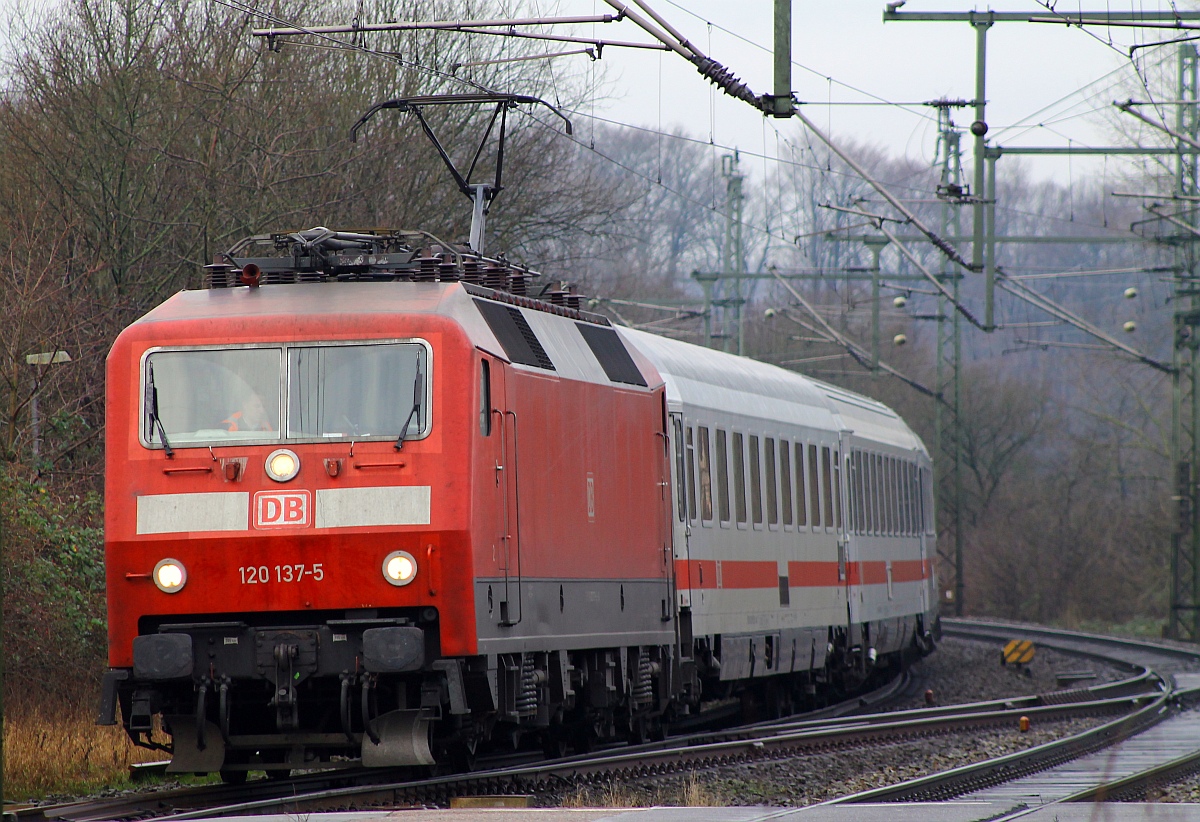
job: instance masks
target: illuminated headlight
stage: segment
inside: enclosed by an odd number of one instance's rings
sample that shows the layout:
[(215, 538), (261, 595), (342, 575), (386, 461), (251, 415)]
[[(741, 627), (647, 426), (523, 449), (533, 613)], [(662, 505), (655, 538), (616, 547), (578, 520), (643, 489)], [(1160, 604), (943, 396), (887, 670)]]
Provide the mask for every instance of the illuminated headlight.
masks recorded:
[(417, 571), (416, 559), (406, 551), (394, 551), (385, 557), (382, 568), (385, 579), (391, 584), (397, 586), (403, 586), (408, 584), (415, 578)]
[(153, 581), (160, 590), (166, 593), (176, 593), (184, 587), (187, 581), (187, 573), (185, 567), (178, 560), (167, 558), (158, 562), (153, 571)]
[(294, 478), (298, 473), (300, 466), (299, 457), (292, 451), (288, 449), (279, 449), (268, 455), (265, 465), (266, 472), (272, 479), (278, 482), (285, 482)]

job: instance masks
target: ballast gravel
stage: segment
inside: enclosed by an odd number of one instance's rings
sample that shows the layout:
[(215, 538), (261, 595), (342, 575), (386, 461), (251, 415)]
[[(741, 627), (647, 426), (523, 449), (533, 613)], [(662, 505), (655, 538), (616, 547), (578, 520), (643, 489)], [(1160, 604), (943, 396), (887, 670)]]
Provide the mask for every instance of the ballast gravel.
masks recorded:
[[(592, 786), (538, 796), (538, 804), (579, 806), (716, 805), (806, 805), (1009, 754), (1081, 732), (1112, 718), (1068, 719), (1035, 724), (1024, 734), (1018, 728), (977, 730), (850, 750), (816, 753), (793, 758), (716, 768), (702, 772)], [(1057, 692), (1059, 673), (1092, 673), (1095, 677), (1067, 687), (1080, 687), (1129, 677), (1123, 669), (1045, 649), (1037, 649), (1033, 662), (1024, 669), (1001, 665), (1001, 647), (992, 643), (945, 638), (934, 654), (913, 665), (914, 683), (908, 694), (888, 709), (899, 710), (926, 706), (925, 690), (932, 690), (935, 702), (940, 706)]]

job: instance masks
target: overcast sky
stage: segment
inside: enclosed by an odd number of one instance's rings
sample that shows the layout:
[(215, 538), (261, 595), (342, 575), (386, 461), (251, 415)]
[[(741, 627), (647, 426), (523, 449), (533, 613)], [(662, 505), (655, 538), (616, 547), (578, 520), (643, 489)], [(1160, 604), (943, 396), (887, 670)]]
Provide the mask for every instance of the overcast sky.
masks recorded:
[[(793, 87), (808, 116), (842, 140), (853, 139), (917, 160), (933, 161), (936, 136), (935, 111), (919, 103), (941, 97), (971, 99), (974, 95), (975, 33), (968, 23), (882, 22), (884, 3), (878, 0), (793, 0)], [(1129, 98), (1137, 78), (1126, 52), (1132, 42), (1170, 38), (1170, 33), (1111, 28), (1089, 32), (1057, 25), (1000, 22), (988, 34), (988, 117), (990, 139), (1003, 145), (1112, 145), (1116, 141), (1099, 110), (1112, 111), (1112, 100)], [(718, 146), (774, 156), (785, 142), (807, 143), (796, 121), (767, 120), (748, 106), (716, 92), (689, 64), (675, 54), (608, 48), (598, 64), (607, 80), (604, 96), (585, 107), (610, 120), (668, 131), (679, 127)], [(654, 9), (759, 93), (771, 91), (772, 0), (648, 0)], [(1034, 174), (1064, 181), (1113, 168), (1095, 160), (1054, 158), (1024, 161)], [(992, 9), (1046, 13), (1035, 0), (1003, 0), (979, 5), (945, 0), (912, 0), (903, 11)], [(524, 0), (523, 5), (545, 14), (594, 15), (613, 10), (602, 0)], [(609, 39), (649, 40), (631, 21), (618, 24), (576, 27), (575, 33)], [(1070, 9), (1169, 11), (1174, 3), (1074, 0)], [(587, 66), (587, 56), (560, 57), (552, 64), (555, 72)], [(0, 13), (19, 3), (33, 8), (51, 0), (0, 0)], [(955, 121), (965, 128), (973, 118), (972, 110), (959, 110)], [(364, 0), (365, 18), (370, 20), (370, 1)], [(573, 48), (550, 43), (547, 51)], [(578, 127), (587, 129), (586, 118), (576, 117)]]
[[(810, 118), (837, 136), (881, 146), (896, 154), (932, 162), (936, 139), (935, 110), (919, 105), (877, 105), (881, 103), (918, 103), (938, 98), (974, 98), (976, 33), (968, 23), (882, 22), (883, 3), (870, 0), (794, 0), (793, 15), (793, 88)], [(1117, 142), (1100, 110), (1111, 112), (1113, 99), (1127, 99), (1137, 78), (1127, 54), (1129, 44), (1170, 38), (1171, 33), (1111, 28), (1089, 33), (1065, 26), (1023, 23), (997, 23), (988, 34), (988, 120), (991, 140), (1007, 146), (1112, 145)], [(606, 114), (616, 120), (670, 130), (677, 125), (720, 144), (773, 155), (778, 140), (802, 141), (799, 123), (765, 119), (744, 104), (713, 92), (692, 66), (677, 56), (613, 49), (603, 55), (616, 99)], [(758, 93), (771, 91), (772, 3), (768, 0), (650, 0), (651, 6), (712, 57), (730, 67)], [(981, 10), (1045, 12), (1034, 0), (1004, 0), (983, 4), (912, 0), (902, 11), (958, 11)], [(1058, 158), (1024, 162), (1036, 173), (1063, 181), (1091, 170), (1101, 174), (1103, 161)], [(1170, 10), (1172, 4), (1105, 2), (1081, 3), (1083, 9)], [(600, 0), (563, 0), (562, 12), (588, 14), (609, 8)], [(603, 36), (633, 40), (639, 35), (631, 22), (598, 27)], [(955, 121), (965, 128), (973, 118), (972, 109), (957, 111)], [(823, 105), (829, 102), (875, 105)]]

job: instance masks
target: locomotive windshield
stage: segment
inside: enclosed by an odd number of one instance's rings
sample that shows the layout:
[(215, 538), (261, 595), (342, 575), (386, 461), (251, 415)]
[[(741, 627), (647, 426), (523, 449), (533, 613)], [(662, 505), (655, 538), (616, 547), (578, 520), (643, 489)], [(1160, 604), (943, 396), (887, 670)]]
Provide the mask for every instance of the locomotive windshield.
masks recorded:
[[(157, 397), (157, 415), (171, 444), (183, 445), (233, 439), (278, 439), (280, 435), (280, 387), (282, 368), (282, 351), (278, 348), (224, 350), (157, 351), (149, 357), (146, 378)], [(143, 410), (144, 437), (149, 442), (152, 438), (153, 408)]]
[(200, 349), (152, 352), (146, 359), (142, 438), (147, 444), (160, 445), (156, 422), (171, 446), (220, 444), (236, 441), (277, 441), (281, 439), (325, 439), (414, 438), (424, 434), (428, 425), (424, 385), (428, 367), (426, 347), (416, 342), (336, 345), (300, 345), (229, 349)]
[(289, 389), (288, 414), (288, 436), (296, 438), (361, 438), (386, 435), (394, 439), (405, 433), (414, 434), (424, 429), (424, 415), (420, 396), (416, 396), (414, 388), (424, 370), (425, 349), (416, 343), (361, 345), (293, 347), (288, 350)]

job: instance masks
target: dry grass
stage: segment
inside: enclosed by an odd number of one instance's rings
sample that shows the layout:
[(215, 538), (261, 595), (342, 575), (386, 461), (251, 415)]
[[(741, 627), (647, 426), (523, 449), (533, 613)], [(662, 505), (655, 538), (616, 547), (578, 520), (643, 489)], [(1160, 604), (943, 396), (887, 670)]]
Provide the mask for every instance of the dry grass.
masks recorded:
[(562, 798), (561, 806), (569, 808), (626, 808), (660, 806), (693, 807), (721, 807), (729, 804), (718, 787), (706, 781), (702, 775), (690, 773), (682, 780), (671, 780), (667, 782), (638, 785), (611, 783), (595, 786), (581, 786)]
[(96, 727), (93, 713), (83, 707), (53, 715), (37, 710), (16, 712), (5, 717), (4, 732), (4, 783), (6, 798), (19, 801), (29, 798), (93, 793), (103, 787), (128, 783), (130, 764), (168, 758), (166, 754), (134, 747), (120, 727)]

